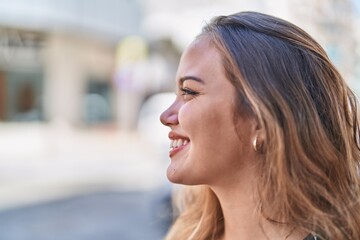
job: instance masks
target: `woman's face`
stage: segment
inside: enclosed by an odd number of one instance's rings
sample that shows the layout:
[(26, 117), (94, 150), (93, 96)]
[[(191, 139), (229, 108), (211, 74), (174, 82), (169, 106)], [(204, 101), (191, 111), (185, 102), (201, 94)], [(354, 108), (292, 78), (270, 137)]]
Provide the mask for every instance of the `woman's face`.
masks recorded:
[(226, 184), (233, 181), (242, 174), (244, 167), (253, 155), (252, 141), (255, 128), (254, 121), (235, 116), (235, 93), (233, 85), (225, 77), (221, 56), (215, 47), (211, 45), (207, 39), (203, 37), (194, 41), (185, 51), (181, 58), (176, 78), (177, 84), (177, 96), (175, 102), (165, 111), (160, 115), (161, 122), (171, 128), (169, 135), (171, 141), (169, 154), (171, 161), (167, 171), (167, 177), (171, 182), (191, 185), (204, 184)]

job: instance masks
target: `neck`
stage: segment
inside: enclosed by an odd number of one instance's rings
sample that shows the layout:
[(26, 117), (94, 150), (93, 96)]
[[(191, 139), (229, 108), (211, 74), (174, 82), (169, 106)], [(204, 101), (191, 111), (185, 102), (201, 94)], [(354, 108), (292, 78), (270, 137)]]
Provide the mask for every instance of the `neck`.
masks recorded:
[(250, 176), (252, 172), (248, 171), (246, 174), (241, 174), (237, 181), (232, 184), (228, 182), (226, 184), (219, 186), (210, 186), (218, 198), (223, 212), (224, 220), (224, 233), (221, 240), (231, 240), (239, 239), (248, 240), (252, 239), (263, 240), (302, 240), (306, 235), (305, 233), (299, 232), (295, 229), (286, 225), (273, 223), (265, 219), (258, 208), (257, 185), (255, 175)]

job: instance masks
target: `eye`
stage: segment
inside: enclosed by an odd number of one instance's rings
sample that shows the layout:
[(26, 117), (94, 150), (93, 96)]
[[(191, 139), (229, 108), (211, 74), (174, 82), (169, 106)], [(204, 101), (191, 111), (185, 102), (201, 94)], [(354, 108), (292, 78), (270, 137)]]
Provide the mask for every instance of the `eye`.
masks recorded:
[(180, 88), (181, 92), (181, 95), (185, 97), (183, 98), (186, 100), (193, 98), (199, 94), (199, 93), (190, 89), (186, 88)]
[(194, 96), (198, 94), (198, 93), (194, 91), (187, 88), (182, 88), (180, 89), (182, 93), (182, 95), (190, 95)]

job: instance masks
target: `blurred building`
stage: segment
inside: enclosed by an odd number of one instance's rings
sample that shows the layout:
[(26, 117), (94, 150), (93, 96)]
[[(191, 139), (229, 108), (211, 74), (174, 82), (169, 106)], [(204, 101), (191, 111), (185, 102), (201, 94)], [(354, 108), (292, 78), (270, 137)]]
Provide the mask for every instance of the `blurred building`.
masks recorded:
[(139, 34), (139, 26), (141, 19), (140, 9), (136, 2), (130, 1), (107, 1), (107, 5), (99, 4), (89, 4), (84, 1), (31, 1), (10, 1), (0, 3), (0, 69), (0, 114), (1, 120), (9, 122), (28, 121), (62, 121), (77, 125), (82, 122), (107, 122), (113, 117), (112, 88), (112, 72), (114, 57), (114, 46), (119, 39), (130, 34)]
[[(125, 71), (116, 67), (116, 48), (125, 37), (133, 35), (145, 38), (141, 30), (141, 24), (143, 17), (142, 8), (138, 1), (117, 0), (99, 1), (51, 1), (39, 0), (33, 1), (18, 0), (0, 2), (0, 120), (4, 122), (26, 122), (30, 121), (61, 122), (73, 125), (122, 124), (117, 121), (120, 112), (118, 95), (121, 87), (130, 92), (135, 89), (119, 85), (114, 76), (119, 71)], [(141, 72), (143, 76), (139, 76), (143, 82), (137, 84), (137, 90), (142, 89), (139, 94), (129, 99), (121, 98), (124, 102), (121, 106), (129, 105), (138, 98), (142, 99), (151, 92), (160, 91), (163, 77), (164, 66), (158, 72), (152, 71), (149, 65), (155, 64), (158, 69), (165, 60), (149, 52), (144, 58), (146, 65), (140, 63), (137, 69), (132, 71), (131, 75)], [(138, 49), (127, 49), (128, 52), (134, 52)]]
[[(359, 4), (357, 0), (318, 0), (314, 1), (286, 0), (269, 1), (201, 0), (189, 2), (174, 0), (139, 0), (135, 1), (121, 0), (95, 1), (54, 1), (38, 0), (34, 1), (17, 0), (0, 2), (0, 120), (6, 122), (43, 121), (50, 122), (62, 122), (79, 126), (87, 125), (110, 124), (125, 129), (135, 128), (139, 109), (145, 99), (153, 93), (172, 90), (176, 68), (180, 53), (200, 30), (202, 25), (216, 15), (232, 13), (236, 11), (254, 10), (276, 15), (296, 23), (315, 37), (325, 48), (329, 55), (341, 72), (355, 87), (359, 87)], [(141, 37), (146, 45), (142, 58), (135, 63), (118, 65), (119, 44), (128, 36)], [(127, 52), (134, 53), (139, 47), (127, 44)]]

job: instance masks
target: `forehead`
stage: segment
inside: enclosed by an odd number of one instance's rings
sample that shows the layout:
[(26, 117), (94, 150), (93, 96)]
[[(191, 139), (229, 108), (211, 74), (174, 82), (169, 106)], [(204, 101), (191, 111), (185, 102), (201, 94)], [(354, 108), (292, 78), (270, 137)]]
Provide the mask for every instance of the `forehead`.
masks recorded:
[(219, 52), (213, 44), (209, 40), (204, 37), (196, 39), (187, 47), (182, 56), (179, 65), (177, 77), (180, 78), (187, 75), (197, 76), (205, 80), (212, 76), (217, 75), (223, 75), (223, 71), (222, 60), (221, 56)]

